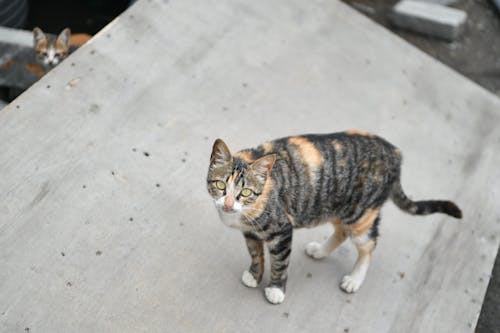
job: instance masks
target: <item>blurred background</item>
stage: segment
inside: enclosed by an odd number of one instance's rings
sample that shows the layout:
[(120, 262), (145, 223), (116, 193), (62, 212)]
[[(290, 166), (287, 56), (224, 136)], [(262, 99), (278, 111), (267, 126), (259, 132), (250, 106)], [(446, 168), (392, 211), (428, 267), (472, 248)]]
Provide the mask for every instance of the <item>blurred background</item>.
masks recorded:
[(0, 26), (31, 30), (36, 26), (41, 27), (44, 31), (56, 33), (69, 26), (75, 32), (84, 32), (93, 35), (101, 29), (130, 5), (132, 1), (128, 0), (77, 0), (73, 1), (55, 0), (46, 0), (42, 1), (30, 0), (0, 0)]

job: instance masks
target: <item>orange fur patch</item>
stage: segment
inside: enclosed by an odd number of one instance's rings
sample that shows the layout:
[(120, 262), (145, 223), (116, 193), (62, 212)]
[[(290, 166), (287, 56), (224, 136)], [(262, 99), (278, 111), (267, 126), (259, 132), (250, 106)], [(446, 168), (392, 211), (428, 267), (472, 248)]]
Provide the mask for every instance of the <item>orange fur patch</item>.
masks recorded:
[(56, 52), (59, 52), (64, 53), (68, 52), (68, 47), (58, 39), (57, 39), (55, 43), (55, 48)]
[(36, 44), (35, 50), (38, 51), (42, 51), (48, 48), (48, 41), (46, 38)]
[(356, 248), (357, 248), (359, 257), (358, 256), (358, 261), (363, 260), (366, 258), (364, 257), (370, 256), (375, 248), (376, 244), (374, 240), (370, 239), (370, 240), (362, 244), (355, 244)]
[(272, 151), (273, 145), (272, 143), (268, 142), (266, 142), (261, 145), (264, 151), (264, 154), (268, 154)]
[(340, 142), (334, 141), (333, 142), (334, 149), (338, 152), (341, 152), (342, 151), (344, 147)]
[(238, 152), (235, 155), (235, 157), (237, 157), (248, 163), (251, 163), (255, 161), (251, 152), (249, 151), (244, 151), (246, 150)]
[(305, 164), (309, 166), (310, 171), (315, 171), (322, 167), (324, 160), (322, 155), (320, 151), (315, 147), (313, 143), (302, 137), (292, 137), (288, 139), (289, 144), (295, 145), (298, 149), (302, 160)]
[(83, 45), (89, 40), (93, 37), (92, 36), (84, 33), (80, 33), (76, 34), (72, 34), (70, 37), (69, 43), (70, 45), (75, 47), (79, 47)]
[(45, 72), (40, 65), (36, 64), (25, 64), (25, 66), (26, 70), (33, 73), (38, 77), (42, 77), (45, 73)]
[(244, 216), (248, 219), (252, 220), (260, 216), (264, 211), (266, 207), (269, 196), (270, 193), (273, 186), (273, 182), (271, 178), (271, 177), (268, 176), (262, 192), (252, 207), (252, 209), (247, 212), (245, 212)]
[(295, 227), (296, 226), (296, 222), (294, 217), (288, 213), (286, 213), (286, 215), (288, 219), (292, 225), (293, 226)]
[(228, 178), (227, 183), (228, 184), (229, 184), (233, 183), (237, 176), (238, 176), (238, 172), (236, 171)]
[(330, 221), (328, 222), (332, 223), (336, 228), (338, 226), (342, 226), (343, 224), (342, 225), (342, 220), (339, 218), (334, 218)]
[(363, 235), (368, 232), (371, 228), (379, 213), (379, 209), (369, 209), (357, 222), (351, 225), (344, 226), (350, 233), (351, 237), (359, 237)]
[(15, 62), (13, 60), (9, 60), (7, 61), (3, 64), (2, 65), (2, 69), (4, 70), (8, 70), (8, 68), (12, 66), (12, 64), (13, 66)]
[(370, 137), (374, 137), (374, 135), (370, 133), (364, 131), (358, 130), (350, 130), (345, 132), (349, 135), (357, 135)]
[(347, 237), (346, 231), (342, 224), (340, 220), (338, 220), (339, 222), (339, 224), (335, 224), (334, 222), (334, 238), (335, 238), (338, 245), (337, 246), (344, 242)]

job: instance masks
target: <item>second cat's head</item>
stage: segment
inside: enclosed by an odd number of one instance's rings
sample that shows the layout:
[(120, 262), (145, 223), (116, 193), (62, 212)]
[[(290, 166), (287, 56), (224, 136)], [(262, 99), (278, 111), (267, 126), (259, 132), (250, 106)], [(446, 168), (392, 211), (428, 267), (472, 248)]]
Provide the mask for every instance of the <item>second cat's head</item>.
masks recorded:
[(36, 60), (43, 64), (50, 66), (54, 66), (61, 62), (65, 58), (66, 58), (69, 52), (70, 40), (71, 32), (69, 28), (64, 29), (58, 36), (57, 38), (51, 38), (44, 33), (40, 28), (36, 27), (33, 31), (34, 48), (36, 55)]
[(253, 220), (261, 214), (265, 210), (266, 204), (271, 188), (269, 177), (276, 159), (274, 154), (267, 155), (255, 160), (256, 161), (241, 158), (238, 154), (234, 156), (231, 154), (226, 144), (221, 140), (217, 139), (213, 146), (207, 178), (207, 188), (209, 193), (213, 198), (217, 209), (224, 223), (229, 226), (239, 228), (245, 227), (241, 223), (239, 217), (243, 216), (249, 221)]

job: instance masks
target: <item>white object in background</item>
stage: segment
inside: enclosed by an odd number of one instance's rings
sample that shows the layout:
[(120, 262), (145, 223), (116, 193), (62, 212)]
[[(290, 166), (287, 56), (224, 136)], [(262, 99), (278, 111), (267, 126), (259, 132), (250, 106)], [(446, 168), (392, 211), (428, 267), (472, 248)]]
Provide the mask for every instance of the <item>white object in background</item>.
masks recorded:
[(461, 10), (440, 5), (426, 2), (410, 0), (402, 0), (395, 5), (391, 16), (392, 22), (397, 26), (407, 29), (452, 41), (458, 38), (464, 29), (467, 16), (466, 12)]

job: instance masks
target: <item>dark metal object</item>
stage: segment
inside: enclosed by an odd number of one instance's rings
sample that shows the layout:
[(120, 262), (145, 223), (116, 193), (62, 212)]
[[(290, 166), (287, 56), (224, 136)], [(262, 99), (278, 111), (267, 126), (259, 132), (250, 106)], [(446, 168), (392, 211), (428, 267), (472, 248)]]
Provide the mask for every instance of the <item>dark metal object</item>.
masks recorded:
[(27, 20), (28, 12), (28, 0), (0, 0), (0, 26), (15, 28), (21, 28), (25, 26)]
[(500, 13), (500, 0), (492, 0), (493, 3), (496, 7), (499, 13)]

